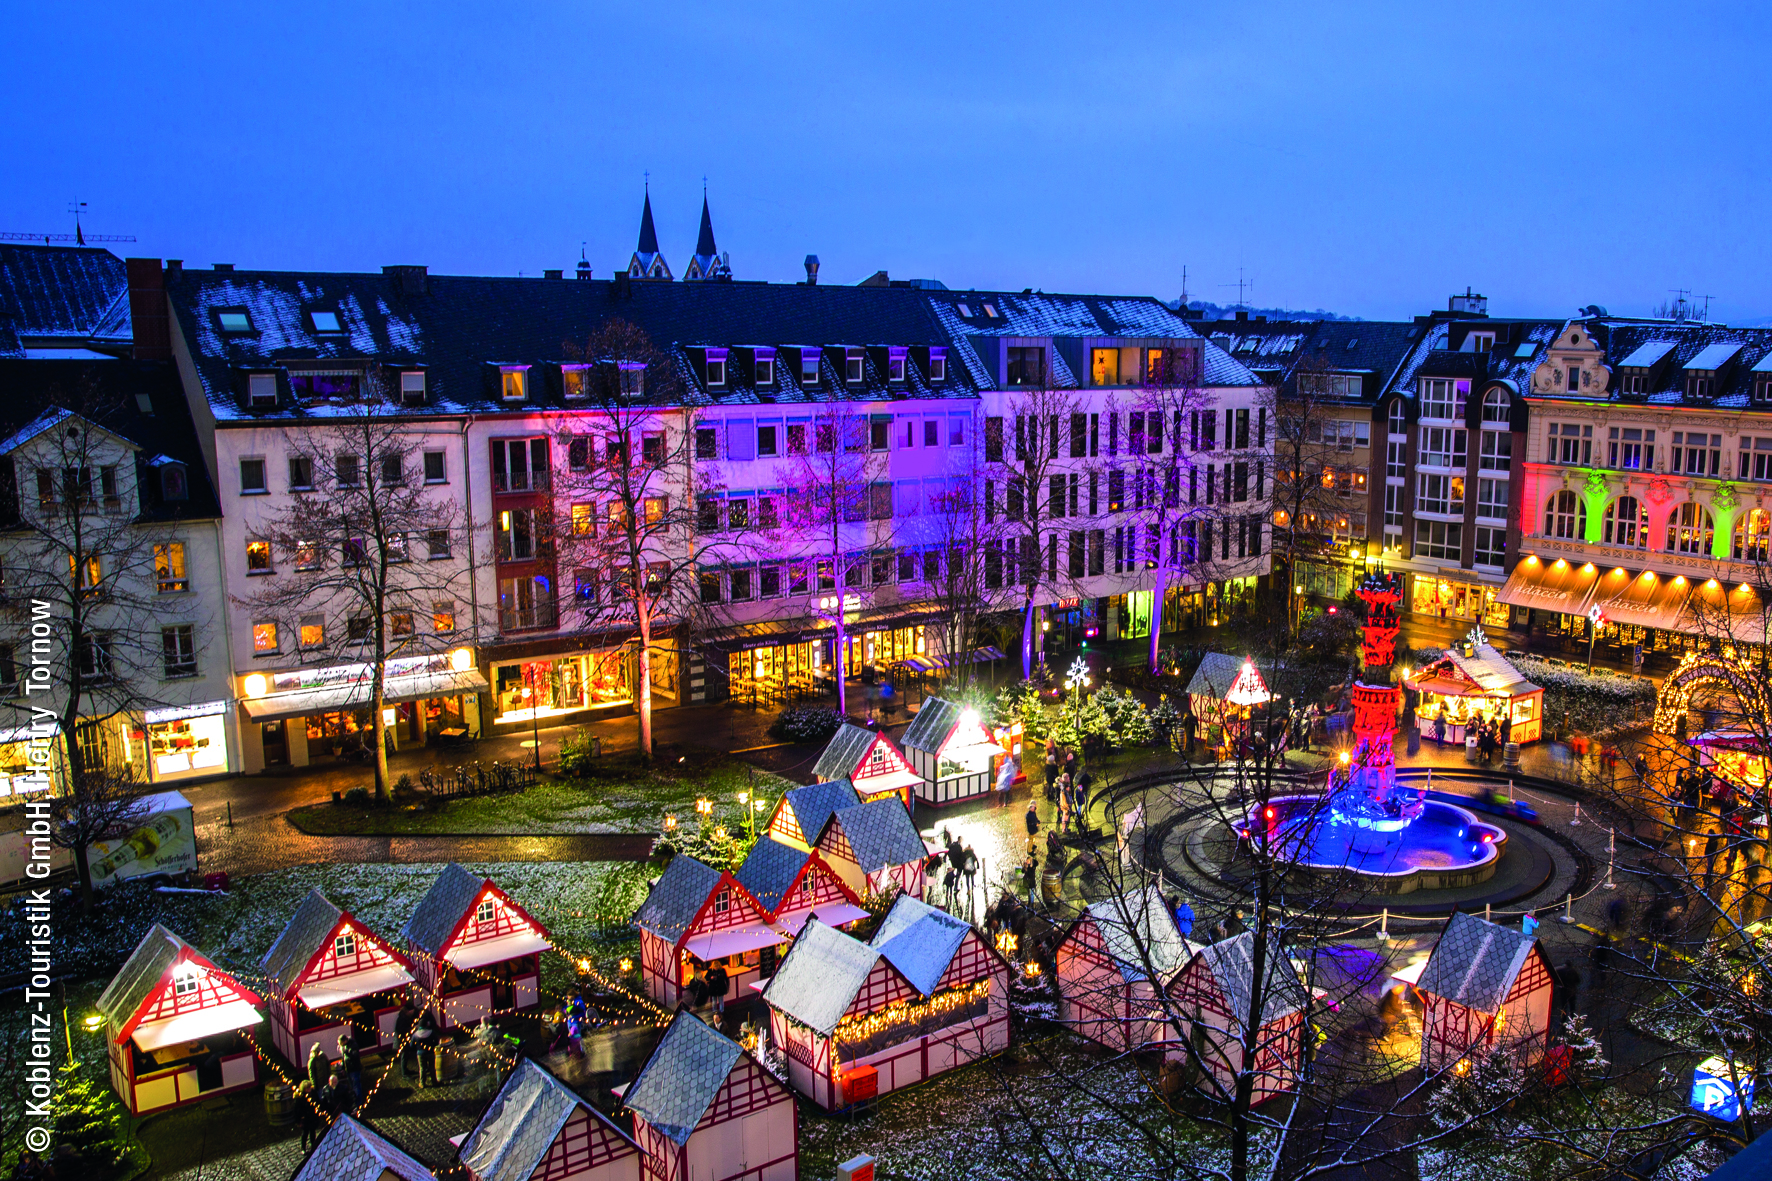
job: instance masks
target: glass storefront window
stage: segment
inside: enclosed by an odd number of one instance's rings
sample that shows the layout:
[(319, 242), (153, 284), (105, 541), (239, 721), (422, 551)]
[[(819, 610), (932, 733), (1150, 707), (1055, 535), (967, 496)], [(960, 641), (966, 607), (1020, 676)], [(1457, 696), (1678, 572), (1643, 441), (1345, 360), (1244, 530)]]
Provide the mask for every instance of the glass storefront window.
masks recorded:
[(633, 655), (628, 648), (616, 648), (579, 655), (495, 666), (493, 688), (498, 712), (495, 722), (527, 721), (534, 717), (551, 717), (579, 710), (623, 705), (631, 702)]
[(1495, 589), (1482, 584), (1451, 580), (1427, 575), (1416, 575), (1413, 580), (1411, 612), (1438, 618), (1479, 621), (1488, 626), (1504, 628), (1508, 626), (1508, 609), (1506, 604), (1497, 602)]
[(201, 706), (149, 711), (145, 719), (145, 733), (153, 778), (157, 782), (196, 774), (225, 772), (228, 764), (226, 713), (229, 703), (217, 702)]

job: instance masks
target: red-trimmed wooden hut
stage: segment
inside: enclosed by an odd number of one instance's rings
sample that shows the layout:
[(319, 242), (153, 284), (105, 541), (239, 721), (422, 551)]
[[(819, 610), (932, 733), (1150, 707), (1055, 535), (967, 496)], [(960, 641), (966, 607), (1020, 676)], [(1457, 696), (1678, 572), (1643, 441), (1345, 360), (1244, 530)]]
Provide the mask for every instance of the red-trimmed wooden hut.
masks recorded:
[(832, 814), (839, 809), (854, 806), (862, 800), (848, 779), (836, 779), (789, 790), (779, 799), (766, 828), (767, 834), (779, 842), (805, 850), (810, 849)]
[(337, 1115), (291, 1181), (435, 1181), (433, 1172), (393, 1142), (371, 1130), (348, 1114)]
[(461, 1142), (460, 1161), (472, 1181), (640, 1181), (643, 1158), (636, 1141), (533, 1060), (521, 1059), (473, 1131)]
[(884, 798), (835, 810), (818, 836), (817, 850), (857, 895), (903, 892), (921, 900), (925, 894), (925, 865), (929, 851), (916, 829), (907, 806), (895, 799)]
[(412, 958), (418, 982), (437, 999), (438, 1022), (441, 1027), (475, 1024), (487, 1013), (526, 1009), (539, 1000), (540, 955), (553, 947), (546, 929), (491, 880), (479, 877), (450, 862), (422, 898), (400, 934)]
[(642, 1152), (642, 1181), (795, 1181), (798, 1177), (798, 1111), (792, 1092), (738, 1044), (687, 1011), (678, 1013), (632, 1084), (620, 1090), (626, 1107), (634, 1114), (634, 1137)]
[(355, 1030), (354, 1043), (361, 1049), (395, 1044), (394, 1023), (405, 989), (415, 981), (410, 961), (349, 914), (336, 907), (317, 888), (311, 891), (261, 962), (261, 971), (278, 989), (269, 997), (273, 1045), (294, 1065), (304, 1064), (312, 1046), (319, 1043), (330, 1057), (336, 1054), (336, 1039), (348, 1025)]
[(922, 777), (915, 789), (918, 798), (926, 803), (942, 806), (985, 795), (994, 789), (995, 774), (1001, 760), (1010, 756), (1015, 739), (986, 732), (976, 711), (954, 702), (930, 696), (924, 700), (902, 737), (903, 750), (913, 769)]
[(765, 836), (757, 842), (735, 875), (737, 880), (765, 911), (782, 938), (775, 947), (758, 949), (760, 958), (767, 961), (758, 968), (758, 979), (767, 978), (774, 973), (777, 952), (814, 916), (830, 926), (843, 926), (868, 916), (857, 893), (848, 886), (837, 868), (827, 863), (819, 851), (807, 852)]
[[(1244, 1064), (1243, 1033), (1253, 1006), (1255, 934), (1248, 932), (1200, 948), (1168, 985), (1173, 1004), (1186, 1014), (1187, 1034), (1193, 1047), (1222, 1086), (1232, 1088)], [(1278, 943), (1269, 943), (1264, 958), (1260, 1027), (1256, 1030), (1253, 1102), (1259, 1102), (1292, 1089), (1303, 1047), (1306, 994), (1296, 970)], [(1170, 1058), (1188, 1058), (1185, 1050), (1170, 1051)]]
[(1057, 981), (1061, 999), (1060, 1019), (1078, 1034), (1115, 1050), (1125, 1051), (1176, 1040), (1180, 1035), (1158, 998), (1199, 949), (1183, 938), (1159, 890), (1150, 886), (1143, 891), (1110, 897), (1089, 905), (1060, 940), (1056, 950)]
[(1537, 1060), (1546, 1050), (1549, 1035), (1552, 980), (1551, 965), (1536, 937), (1460, 912), (1450, 917), (1416, 984), (1424, 1002), (1421, 1066), (1428, 1072), (1454, 1067), (1471, 1052), (1484, 1053), (1496, 1048), (1511, 1048), (1529, 1063)]
[(763, 994), (771, 1010), (771, 1037), (787, 1058), (790, 1085), (827, 1110), (846, 1107), (1007, 1049), (1010, 1037), (1008, 1006), (1009, 963), (969, 924), (902, 894), (867, 944), (815, 921), (807, 924)]
[(909, 808), (913, 791), (922, 778), (911, 766), (904, 754), (886, 733), (846, 722), (832, 737), (814, 767), (813, 776), (818, 781), (848, 780), (863, 801), (875, 800), (889, 794), (896, 796)]
[(674, 1006), (694, 976), (716, 961), (726, 965), (734, 989), (759, 977), (763, 949), (779, 947), (786, 937), (772, 925), (770, 914), (729, 871), (718, 870), (683, 854), (674, 857), (632, 919), (641, 934), (641, 974), (647, 994), (662, 1006)]
[(243, 1033), (263, 1021), (262, 1000), (164, 926), (156, 925), (144, 936), (96, 1004), (106, 1023), (110, 1076), (115, 1090), (132, 1113), (139, 1116), (252, 1086), (257, 1082), (255, 1051)]

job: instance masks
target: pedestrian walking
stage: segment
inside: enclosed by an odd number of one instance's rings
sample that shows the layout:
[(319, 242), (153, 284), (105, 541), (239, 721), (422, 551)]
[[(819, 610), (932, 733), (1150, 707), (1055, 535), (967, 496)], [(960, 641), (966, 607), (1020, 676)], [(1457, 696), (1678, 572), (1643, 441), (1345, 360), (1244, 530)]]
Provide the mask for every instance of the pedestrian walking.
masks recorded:
[(1036, 886), (1038, 875), (1038, 859), (1034, 849), (1030, 848), (1024, 858), (1021, 868), (1021, 873), (1030, 906), (1034, 904)]
[(395, 1031), (399, 1069), (403, 1081), (410, 1078), (408, 1063), (416, 1052), (411, 1041), (411, 1035), (417, 1019), (419, 1010), (415, 999), (409, 994), (403, 1000), (395, 1021)]
[(1019, 769), (1013, 756), (1006, 756), (1002, 760), (997, 773), (996, 786), (999, 807), (1008, 807), (1014, 780)]
[(1444, 746), (1447, 728), (1447, 714), (1443, 706), (1434, 721), (1433, 727), (1436, 744), (1440, 746)]
[(338, 1068), (342, 1076), (349, 1084), (353, 1097), (354, 1103), (360, 1103), (366, 1094), (363, 1084), (363, 1071), (361, 1057), (355, 1045), (351, 1032), (347, 1031), (336, 1040), (340, 1054)]
[(730, 989), (730, 981), (726, 969), (717, 962), (707, 972), (707, 985), (717, 1023), (724, 1015), (726, 998)]
[(1036, 801), (1030, 796), (1025, 815), (1025, 824), (1030, 838), (1038, 833), (1040, 825)]

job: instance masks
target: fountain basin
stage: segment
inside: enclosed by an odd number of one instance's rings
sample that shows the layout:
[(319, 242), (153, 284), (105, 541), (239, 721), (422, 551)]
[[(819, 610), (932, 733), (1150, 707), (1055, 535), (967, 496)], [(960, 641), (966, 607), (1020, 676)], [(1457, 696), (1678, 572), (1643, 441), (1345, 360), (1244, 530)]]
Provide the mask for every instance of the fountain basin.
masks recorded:
[(1489, 880), (1495, 873), (1508, 836), (1502, 828), (1482, 821), (1468, 809), (1441, 802), (1425, 802), (1419, 815), (1403, 827), (1342, 822), (1332, 814), (1327, 795), (1284, 796), (1250, 812), (1242, 833), (1251, 842), (1266, 841), (1271, 852), (1294, 865), (1297, 876), (1338, 882), (1352, 875), (1372, 893), (1405, 894), (1420, 890), (1464, 888)]

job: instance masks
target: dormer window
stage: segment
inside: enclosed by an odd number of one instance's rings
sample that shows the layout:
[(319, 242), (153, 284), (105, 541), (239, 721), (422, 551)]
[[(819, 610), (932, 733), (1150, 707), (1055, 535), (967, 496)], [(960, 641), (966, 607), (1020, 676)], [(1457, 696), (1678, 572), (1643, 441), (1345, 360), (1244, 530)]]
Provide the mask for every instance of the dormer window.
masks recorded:
[(160, 468), (161, 497), (164, 502), (181, 502), (189, 499), (188, 475), (184, 464), (176, 462), (168, 462)]
[(946, 377), (947, 359), (945, 355), (945, 350), (931, 349), (929, 361), (929, 380), (933, 383), (944, 382)]
[(639, 362), (625, 362), (618, 362), (620, 390), (624, 397), (633, 398), (641, 396), (644, 392), (645, 363)]
[(862, 382), (864, 376), (863, 351), (858, 348), (851, 348), (846, 350), (845, 363), (845, 379), (848, 384), (855, 384)]
[(586, 377), (588, 366), (580, 364), (562, 364), (561, 369), (563, 398), (568, 401), (580, 400), (587, 396)]
[(1696, 399), (1704, 399), (1710, 396), (1713, 385), (1713, 377), (1708, 374), (1701, 374), (1689, 373), (1687, 379), (1687, 396)]
[(255, 330), (249, 314), (245, 309), (218, 310), (215, 315), (217, 325), (222, 334), (229, 335), (250, 334)]
[(724, 387), (726, 383), (727, 351), (723, 349), (709, 349), (704, 353), (708, 387)]
[(906, 349), (895, 348), (890, 350), (888, 358), (888, 381), (896, 383), (903, 383), (906, 379)]
[(1037, 346), (1009, 346), (1006, 350), (1006, 367), (1005, 380), (1007, 385), (1039, 386), (1044, 384), (1044, 349)]
[(342, 334), (343, 330), (338, 314), (334, 311), (313, 310), (309, 312), (310, 323), (313, 331), (317, 334), (327, 335), (336, 334)]
[(820, 356), (818, 350), (809, 348), (801, 350), (801, 381), (803, 385), (811, 386), (818, 384), (820, 369)]
[(407, 406), (423, 405), (426, 400), (426, 374), (422, 371), (403, 371), (400, 376), (401, 402)]
[(1463, 351), (1472, 352), (1486, 352), (1492, 349), (1495, 343), (1495, 332), (1471, 332), (1466, 336)]
[(506, 402), (524, 401), (527, 396), (527, 366), (509, 366), (501, 368), (501, 397)]
[(755, 351), (754, 356), (753, 376), (754, 384), (761, 386), (773, 386), (775, 382), (775, 359), (772, 351), (759, 349)]
[(274, 409), (277, 404), (277, 380), (275, 374), (252, 374), (249, 378), (249, 408), (256, 410)]
[(1567, 363), (1567, 392), (1578, 392), (1581, 388), (1583, 372), (1579, 364), (1572, 359)]

